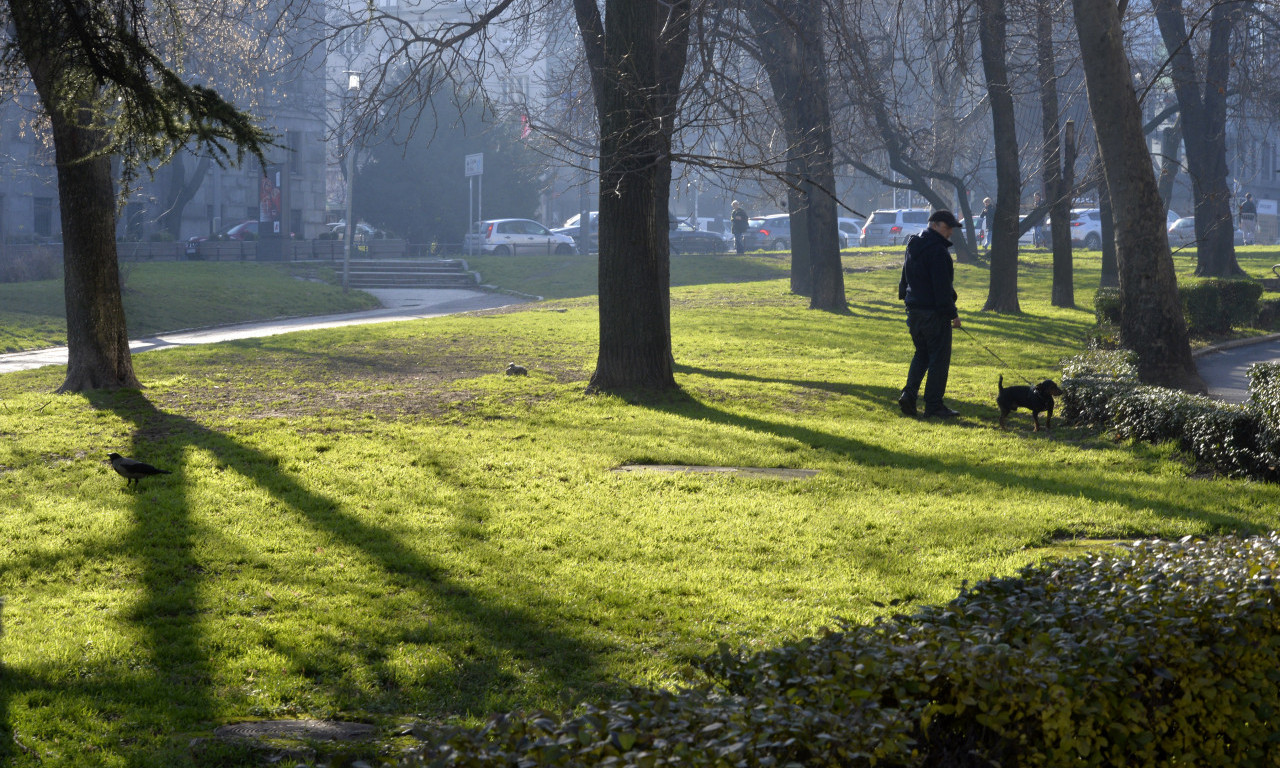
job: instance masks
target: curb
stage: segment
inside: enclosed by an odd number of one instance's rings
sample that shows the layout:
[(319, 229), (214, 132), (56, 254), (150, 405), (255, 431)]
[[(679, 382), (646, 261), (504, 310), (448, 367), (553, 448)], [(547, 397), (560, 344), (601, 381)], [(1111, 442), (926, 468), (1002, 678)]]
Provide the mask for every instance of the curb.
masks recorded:
[(1215, 353), (1246, 346), (1270, 342), (1280, 340), (1280, 333), (1276, 333), (1258, 337), (1232, 340), (1193, 351), (1191, 356), (1195, 359)]

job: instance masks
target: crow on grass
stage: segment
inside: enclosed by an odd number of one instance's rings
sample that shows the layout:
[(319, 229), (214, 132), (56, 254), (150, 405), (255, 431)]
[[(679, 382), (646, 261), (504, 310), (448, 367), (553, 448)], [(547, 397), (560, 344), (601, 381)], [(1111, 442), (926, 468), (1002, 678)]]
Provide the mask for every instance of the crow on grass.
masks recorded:
[(108, 455), (112, 467), (116, 472), (127, 480), (126, 488), (133, 484), (136, 488), (141, 478), (161, 474), (172, 474), (169, 470), (160, 469), (150, 464), (122, 456), (117, 453), (113, 452)]

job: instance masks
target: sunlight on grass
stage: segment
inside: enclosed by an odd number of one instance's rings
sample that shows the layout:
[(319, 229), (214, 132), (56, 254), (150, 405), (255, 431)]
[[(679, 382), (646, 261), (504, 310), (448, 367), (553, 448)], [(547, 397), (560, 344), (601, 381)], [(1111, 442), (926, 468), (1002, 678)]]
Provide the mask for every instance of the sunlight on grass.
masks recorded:
[[(957, 335), (949, 399), (963, 414), (957, 425), (903, 418), (893, 404), (910, 354), (893, 268), (848, 274), (849, 316), (814, 312), (779, 279), (689, 285), (672, 290), (672, 327), (680, 394), (637, 401), (582, 394), (595, 359), (596, 302), (585, 297), (441, 319), (301, 333), (140, 355), (134, 361), (145, 391), (52, 396), (63, 372), (47, 369), (0, 377), (0, 491), (7, 526), (0, 550), (0, 593), (6, 596), (0, 714), (25, 747), (0, 743), (7, 764), (167, 766), (192, 763), (191, 741), (222, 723), (246, 718), (337, 717), (394, 725), (412, 717), (475, 722), (497, 711), (605, 700), (628, 684), (673, 685), (720, 642), (759, 649), (845, 620), (862, 621), (951, 598), (963, 581), (1010, 573), (1030, 562), (1141, 537), (1273, 529), (1280, 496), (1273, 485), (1193, 477), (1170, 446), (1130, 446), (1075, 427), (1032, 434), (1024, 411), (996, 429), (995, 380), (1053, 376), (1088, 334), (1098, 261), (1078, 258), (1077, 309), (1049, 308), (1047, 256), (1026, 263), (1020, 316), (981, 314), (988, 274), (968, 265), (956, 271), (962, 317), (976, 340)], [(803, 482), (693, 474), (614, 473), (626, 463), (808, 468), (820, 474)], [(112, 449), (174, 470), (129, 492), (104, 461)], [(501, 374), (511, 359), (530, 368), (528, 378)]]

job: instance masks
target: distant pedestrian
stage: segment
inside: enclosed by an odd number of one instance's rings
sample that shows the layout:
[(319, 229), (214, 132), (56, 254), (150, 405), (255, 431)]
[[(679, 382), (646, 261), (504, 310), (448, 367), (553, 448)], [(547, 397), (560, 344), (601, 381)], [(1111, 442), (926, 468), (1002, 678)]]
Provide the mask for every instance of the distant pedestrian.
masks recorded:
[(906, 303), (908, 327), (914, 347), (905, 385), (898, 400), (903, 414), (914, 416), (917, 411), (917, 399), (921, 383), (925, 382), (924, 392), (925, 416), (952, 418), (960, 415), (943, 403), (948, 378), (952, 346), (952, 329), (962, 327), (956, 306), (957, 296), (953, 288), (954, 268), (950, 252), (952, 232), (960, 225), (950, 211), (938, 210), (929, 217), (927, 229), (908, 240), (899, 288), (899, 298)]
[(1244, 200), (1240, 204), (1238, 217), (1245, 245), (1254, 245), (1256, 240), (1257, 220), (1257, 207), (1251, 193), (1246, 193)]
[(983, 200), (983, 207), (980, 214), (983, 221), (983, 237), (982, 235), (983, 244), (989, 247), (991, 235), (991, 227), (994, 216), (994, 205), (992, 199), (988, 197)]
[(734, 200), (731, 204), (732, 209), (731, 216), (731, 229), (734, 237), (736, 252), (739, 256), (745, 254), (745, 235), (748, 229), (749, 217), (747, 213), (738, 200)]
[[(1033, 245), (1036, 247), (1047, 247), (1050, 239), (1045, 222), (1048, 213), (1032, 213), (1037, 216), (1035, 225), (1033, 227)], [(1045, 199), (1041, 192), (1037, 190), (1034, 194), (1032, 204), (1033, 212), (1037, 211), (1045, 206)]]

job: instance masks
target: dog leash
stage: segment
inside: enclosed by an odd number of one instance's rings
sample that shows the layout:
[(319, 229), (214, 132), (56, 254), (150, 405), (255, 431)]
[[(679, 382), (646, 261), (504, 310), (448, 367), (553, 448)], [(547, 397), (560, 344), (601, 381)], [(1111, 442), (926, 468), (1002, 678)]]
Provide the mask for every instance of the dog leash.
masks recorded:
[[(1001, 358), (997, 354), (971, 334), (962, 324), (960, 328), (965, 334), (987, 352), (1007, 369), (1013, 370), (1011, 366)], [(1013, 371), (1016, 375), (1030, 386), (1034, 386), (1030, 380), (1029, 380), (1019, 372)]]

